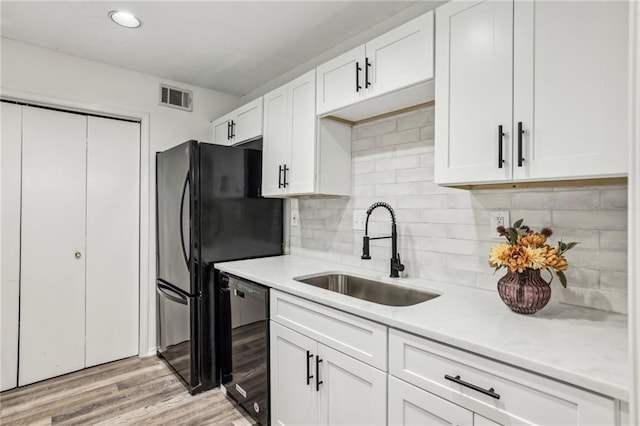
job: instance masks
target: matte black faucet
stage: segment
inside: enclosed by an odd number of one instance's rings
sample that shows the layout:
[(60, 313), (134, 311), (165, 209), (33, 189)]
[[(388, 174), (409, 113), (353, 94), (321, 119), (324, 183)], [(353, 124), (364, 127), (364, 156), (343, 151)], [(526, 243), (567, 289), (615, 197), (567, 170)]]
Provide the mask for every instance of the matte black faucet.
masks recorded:
[[(399, 277), (399, 273), (405, 269), (404, 265), (400, 262), (400, 256), (397, 250), (397, 233), (395, 213), (389, 204), (382, 202), (376, 202), (370, 206), (366, 213), (367, 213), (365, 228), (365, 234), (363, 238), (363, 253), (360, 259), (371, 259), (370, 252), (370, 246), (369, 244), (370, 240), (392, 238), (392, 248), (391, 246), (392, 253), (390, 261), (390, 277), (394, 278)], [(379, 207), (383, 207), (387, 209), (391, 215), (392, 225), (391, 235), (387, 236), (370, 238), (368, 235), (368, 224), (369, 218), (373, 210)]]

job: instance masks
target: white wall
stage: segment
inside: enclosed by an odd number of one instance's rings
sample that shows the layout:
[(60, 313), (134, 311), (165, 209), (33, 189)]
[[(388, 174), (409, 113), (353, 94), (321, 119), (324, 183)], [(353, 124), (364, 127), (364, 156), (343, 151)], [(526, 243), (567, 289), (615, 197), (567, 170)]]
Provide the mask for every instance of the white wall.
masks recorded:
[[(495, 273), (487, 264), (490, 247), (500, 241), (490, 239), (489, 211), (510, 210), (512, 222), (521, 218), (535, 230), (549, 225), (554, 229), (553, 244), (561, 237), (565, 242), (579, 241), (580, 245), (567, 253), (569, 268), (567, 272), (568, 288), (564, 290), (556, 279), (552, 285), (553, 298), (562, 302), (617, 312), (627, 312), (627, 185), (541, 188), (537, 189), (465, 190), (442, 187), (433, 183), (433, 138), (434, 106), (354, 126), (352, 132), (352, 196), (347, 199), (298, 199), (300, 227), (291, 228), (291, 252), (326, 257), (365, 268), (388, 272), (390, 255), (389, 240), (371, 241), (372, 260), (360, 261), (363, 231), (352, 231), (353, 210), (365, 210), (375, 201), (387, 201), (397, 213), (400, 255), (410, 276), (496, 291), (497, 281), (505, 272)], [(371, 216), (369, 236), (388, 235), (390, 231), (390, 217), (384, 209), (378, 209)]]
[[(148, 193), (150, 198), (148, 223), (141, 224), (148, 227), (149, 250), (148, 255), (149, 263), (147, 300), (141, 294), (141, 304), (148, 303), (148, 335), (147, 352), (155, 351), (155, 152), (164, 150), (189, 139), (211, 141), (210, 121), (231, 110), (240, 103), (237, 97), (121, 68), (2, 38), (1, 43), (1, 70), (0, 79), (2, 96), (17, 96), (30, 100), (45, 99), (49, 102), (61, 105), (83, 105), (85, 109), (100, 111), (121, 111), (126, 115), (138, 117), (148, 114), (149, 119), (148, 134), (150, 149), (145, 163), (148, 164), (149, 186), (140, 192)], [(193, 91), (193, 113), (158, 105), (158, 86), (161, 82)]]

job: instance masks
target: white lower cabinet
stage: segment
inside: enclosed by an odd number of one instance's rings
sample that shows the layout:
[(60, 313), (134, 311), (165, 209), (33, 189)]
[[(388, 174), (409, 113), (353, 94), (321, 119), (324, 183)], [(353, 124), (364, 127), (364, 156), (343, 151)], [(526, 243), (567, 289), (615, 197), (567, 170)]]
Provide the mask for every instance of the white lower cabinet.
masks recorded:
[(396, 330), (389, 329), (389, 374), (412, 384), (474, 413), (474, 424), (493, 424), (508, 425), (519, 424), (552, 426), (591, 425), (616, 425), (615, 401), (609, 398), (463, 351), (433, 341)]
[(392, 376), (389, 376), (389, 397), (388, 401), (389, 419), (389, 425), (399, 425), (406, 426), (413, 425), (430, 426), (443, 425), (472, 426), (474, 421), (472, 412)]
[(385, 425), (387, 421), (387, 373), (369, 364), (386, 368), (387, 327), (329, 308), (272, 290), (271, 295), (270, 349), (271, 399), (271, 424), (279, 425)]
[(271, 408), (272, 424), (283, 425), (386, 425), (386, 373), (331, 348), (271, 320)]

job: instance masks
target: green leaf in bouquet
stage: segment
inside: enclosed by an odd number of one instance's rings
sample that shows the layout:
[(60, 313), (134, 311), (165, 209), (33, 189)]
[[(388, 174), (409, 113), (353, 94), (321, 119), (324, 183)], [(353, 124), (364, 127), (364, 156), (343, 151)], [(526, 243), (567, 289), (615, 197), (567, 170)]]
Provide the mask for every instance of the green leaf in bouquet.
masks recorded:
[(556, 275), (557, 275), (560, 281), (564, 288), (567, 288), (567, 282), (565, 274), (561, 271), (556, 271)]
[(520, 227), (522, 224), (524, 219), (520, 219), (516, 221), (513, 225), (514, 228), (520, 228)]

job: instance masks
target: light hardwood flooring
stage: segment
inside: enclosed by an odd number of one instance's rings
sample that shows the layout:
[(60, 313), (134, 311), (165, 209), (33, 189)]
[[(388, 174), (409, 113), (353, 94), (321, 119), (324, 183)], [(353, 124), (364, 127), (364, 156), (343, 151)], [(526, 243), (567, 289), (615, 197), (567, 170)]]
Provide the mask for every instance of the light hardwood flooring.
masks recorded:
[(252, 421), (235, 408), (218, 388), (192, 397), (166, 365), (156, 356), (144, 358), (134, 357), (91, 368), (0, 393), (0, 425), (198, 425), (223, 425), (244, 426), (253, 425)]

